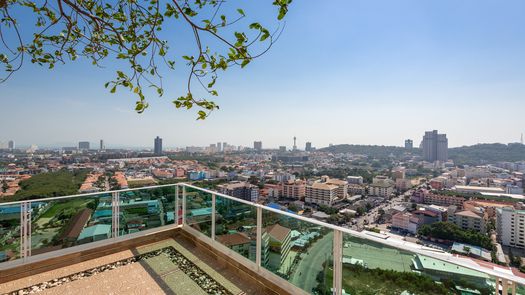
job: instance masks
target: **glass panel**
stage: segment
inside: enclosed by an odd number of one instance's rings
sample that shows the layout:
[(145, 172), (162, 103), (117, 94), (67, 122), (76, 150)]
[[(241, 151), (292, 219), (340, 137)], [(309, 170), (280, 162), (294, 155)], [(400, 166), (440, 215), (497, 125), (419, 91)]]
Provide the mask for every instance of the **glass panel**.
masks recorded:
[(162, 187), (164, 188), (144, 189), (124, 192), (120, 192), (120, 235), (124, 235), (158, 227), (174, 223), (175, 216), (174, 212), (175, 200), (175, 187)]
[(215, 237), (217, 241), (254, 262), (256, 261), (256, 235), (257, 215), (255, 206), (246, 205), (240, 202), (218, 196), (216, 196), (216, 220)]
[(211, 238), (212, 195), (209, 193), (204, 192), (191, 188), (186, 188), (186, 223), (195, 229)]
[(112, 235), (111, 223), (112, 219), (111, 200), (111, 194), (104, 193), (99, 195), (43, 202), (32, 202), (32, 219), (31, 221), (32, 233), (31, 239), (32, 255), (37, 255), (43, 253), (73, 246), (106, 239), (110, 238)]
[(20, 257), (20, 214), (21, 206), (19, 205), (0, 206), (0, 262), (2, 262), (16, 259)]
[(488, 275), (429, 257), (400, 250), (375, 242), (355, 237), (349, 234), (343, 234), (343, 280), (342, 285), (345, 292), (351, 294), (374, 294), (378, 293), (391, 294), (400, 294), (405, 291), (411, 294), (450, 294), (452, 289), (452, 294), (494, 294), (494, 282)]
[(287, 280), (291, 283), (309, 293), (323, 294), (327, 294), (331, 291), (332, 284), (330, 280), (333, 275), (333, 230), (309, 222), (301, 221), (297, 219), (269, 211), (263, 209), (263, 219), (262, 254), (261, 258), (263, 267)]

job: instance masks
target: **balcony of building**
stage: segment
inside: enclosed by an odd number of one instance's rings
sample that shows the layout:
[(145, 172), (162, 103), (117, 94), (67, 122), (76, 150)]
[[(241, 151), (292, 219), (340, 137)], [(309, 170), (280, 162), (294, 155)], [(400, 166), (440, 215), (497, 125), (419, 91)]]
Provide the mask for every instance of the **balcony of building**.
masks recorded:
[(374, 233), (358, 232), (301, 216), (293, 213), (253, 203), (187, 184), (177, 184), (0, 204), (0, 294), (68, 294), (80, 292), (86, 294), (403, 294), (525, 294), (525, 277), (515, 269), (441, 251)]

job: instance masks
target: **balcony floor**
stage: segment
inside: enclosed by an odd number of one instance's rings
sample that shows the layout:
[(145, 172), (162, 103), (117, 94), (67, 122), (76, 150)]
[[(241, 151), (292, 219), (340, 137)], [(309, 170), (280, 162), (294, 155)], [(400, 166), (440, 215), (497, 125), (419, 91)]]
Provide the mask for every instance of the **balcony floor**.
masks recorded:
[[(242, 280), (236, 271), (227, 266), (222, 265), (211, 255), (202, 251), (195, 251), (194, 245), (183, 236), (177, 236), (176, 240), (172, 238), (72, 265), (5, 283), (0, 285), (0, 295), (5, 293), (12, 294), (74, 294), (82, 290), (81, 294), (187, 294), (196, 295), (213, 293), (205, 291), (221, 289), (222, 293), (216, 294), (269, 294), (267, 290), (255, 280)], [(142, 257), (137, 262), (129, 263), (129, 259), (135, 257)], [(174, 261), (173, 252), (177, 256), (180, 260)], [(85, 271), (94, 270), (93, 274)]]

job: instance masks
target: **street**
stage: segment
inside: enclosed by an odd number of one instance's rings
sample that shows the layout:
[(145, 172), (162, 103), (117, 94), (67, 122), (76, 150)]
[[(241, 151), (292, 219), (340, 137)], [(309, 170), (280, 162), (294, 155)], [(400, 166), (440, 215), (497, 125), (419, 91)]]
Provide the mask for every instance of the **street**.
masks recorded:
[[(301, 259), (298, 264), (296, 269), (290, 278), (290, 282), (304, 290), (311, 293), (313, 288), (317, 285), (316, 276), (322, 269), (323, 264), (332, 253), (333, 232), (330, 232), (314, 243), (307, 251), (301, 255)], [(332, 265), (328, 265), (331, 269)]]

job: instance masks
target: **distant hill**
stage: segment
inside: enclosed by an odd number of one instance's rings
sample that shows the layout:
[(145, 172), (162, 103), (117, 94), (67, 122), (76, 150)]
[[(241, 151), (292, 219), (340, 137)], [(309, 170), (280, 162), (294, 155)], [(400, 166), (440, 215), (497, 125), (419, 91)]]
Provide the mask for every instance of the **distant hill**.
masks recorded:
[(449, 149), (449, 158), (453, 160), (457, 164), (469, 164), (471, 165), (488, 163), (501, 162), (501, 161), (510, 162), (525, 161), (525, 145), (517, 143), (509, 144), (508, 145), (504, 144), (495, 143), (493, 144), (481, 144), (470, 146), (466, 146)]
[[(330, 147), (321, 148), (320, 151), (328, 152), (333, 153), (347, 153), (367, 155), (376, 158), (386, 158), (393, 154), (396, 158), (402, 155), (408, 151), (403, 147), (389, 146), (367, 145), (358, 145), (342, 144), (340, 145), (334, 145)], [(411, 152), (415, 154), (420, 154), (419, 149), (412, 149)]]
[[(449, 149), (449, 158), (453, 160), (456, 164), (463, 165), (465, 164), (474, 165), (499, 162), (503, 161), (510, 162), (525, 161), (525, 146), (517, 143), (510, 144), (509, 145), (496, 143), (494, 144), (481, 144), (470, 146), (466, 146)], [(347, 153), (368, 155), (374, 158), (385, 158), (391, 155), (398, 157), (403, 155), (407, 151), (404, 147), (388, 146), (366, 145), (356, 145), (342, 144), (329, 147), (321, 148), (320, 151), (335, 153)], [(411, 149), (412, 154), (421, 155), (421, 149)]]

